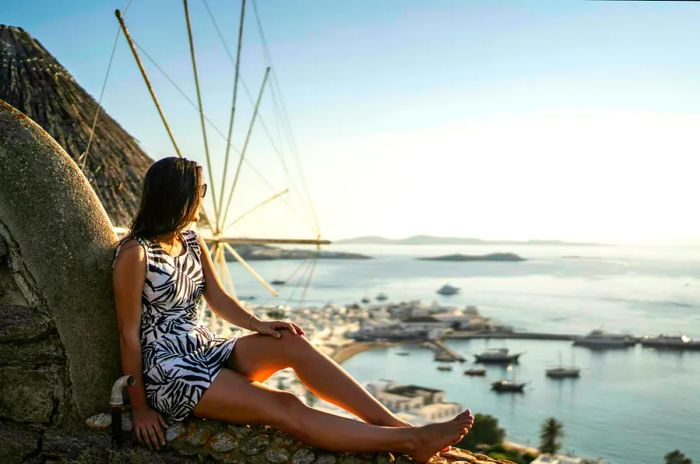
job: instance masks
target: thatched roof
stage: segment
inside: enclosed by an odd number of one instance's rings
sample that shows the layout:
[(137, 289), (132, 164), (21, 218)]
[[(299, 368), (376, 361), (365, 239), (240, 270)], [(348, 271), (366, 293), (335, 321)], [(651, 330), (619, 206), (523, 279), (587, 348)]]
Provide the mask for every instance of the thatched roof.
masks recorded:
[[(40, 43), (21, 28), (0, 25), (0, 99), (4, 100), (28, 116), (48, 132), (80, 166), (79, 159), (86, 149), (97, 104), (96, 100), (81, 87), (70, 74)], [(84, 172), (115, 226), (128, 226), (138, 207), (143, 178), (147, 169), (153, 162), (138, 145), (134, 138), (102, 109), (95, 130)]]

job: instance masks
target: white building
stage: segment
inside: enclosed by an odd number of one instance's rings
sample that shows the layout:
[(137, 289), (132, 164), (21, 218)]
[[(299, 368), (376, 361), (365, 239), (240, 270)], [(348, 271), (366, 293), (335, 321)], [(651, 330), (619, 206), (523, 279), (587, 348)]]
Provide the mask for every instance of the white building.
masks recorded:
[(464, 410), (463, 404), (453, 402), (444, 401), (445, 391), (416, 385), (398, 385), (389, 379), (366, 383), (366, 389), (385, 406), (399, 417), (415, 425), (423, 425), (450, 419)]

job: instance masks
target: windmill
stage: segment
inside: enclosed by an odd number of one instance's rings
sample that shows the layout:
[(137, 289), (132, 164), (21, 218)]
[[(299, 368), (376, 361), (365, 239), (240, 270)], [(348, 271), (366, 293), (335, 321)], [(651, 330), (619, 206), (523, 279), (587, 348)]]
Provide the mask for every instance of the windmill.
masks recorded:
[[(313, 236), (309, 238), (238, 237), (227, 232), (241, 220), (255, 211), (275, 201), (283, 201), (289, 189), (274, 192), (272, 196), (263, 199), (255, 206), (229, 221), (229, 214), (239, 181), (254, 127), (260, 118), (259, 109), (267, 88), (276, 86), (276, 79), (262, 29), (260, 20), (254, 0), (253, 5), (257, 22), (265, 48), (268, 63), (257, 96), (254, 100), (254, 107), (241, 149), (237, 151), (231, 142), (241, 80), (240, 73), (241, 53), (247, 0), (241, 0), (241, 6), (235, 59), (230, 52), (206, 0), (204, 4), (234, 67), (232, 101), (226, 136), (224, 164), (220, 182), (216, 185), (211, 160), (208, 129), (213, 128), (221, 137), (225, 136), (207, 116), (203, 107), (193, 32), (191, 26), (188, 0), (182, 1), (196, 94), (196, 105), (132, 37), (125, 21), (125, 15), (119, 10), (114, 11), (119, 24), (107, 74), (109, 72), (120, 31), (125, 38), (165, 130), (176, 154), (182, 158), (182, 153), (141, 58), (141, 51), (153, 65), (157, 67), (191, 104), (196, 107), (202, 132), (203, 148), (206, 160), (205, 171), (208, 177), (212, 200), (213, 210), (203, 209), (207, 233), (202, 234), (209, 247), (209, 251), (226, 288), (235, 296), (235, 286), (226, 262), (226, 254), (230, 255), (264, 287), (273, 296), (278, 296), (278, 292), (236, 251), (233, 245), (278, 245), (282, 244), (315, 245), (317, 251), (306, 281), (307, 289), (320, 245), (331, 243), (321, 238), (320, 228), (307, 189), (305, 192), (313, 213)], [(238, 152), (239, 157), (231, 178), (228, 182), (232, 149)], [(89, 146), (84, 155), (87, 159)], [(285, 119), (287, 113), (282, 106)], [(282, 93), (277, 91), (279, 99)]]

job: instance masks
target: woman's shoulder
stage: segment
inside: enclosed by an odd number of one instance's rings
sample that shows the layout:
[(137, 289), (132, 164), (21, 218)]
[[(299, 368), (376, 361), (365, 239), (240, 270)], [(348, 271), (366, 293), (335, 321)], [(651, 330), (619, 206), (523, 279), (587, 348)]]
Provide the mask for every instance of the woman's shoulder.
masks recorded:
[(127, 238), (119, 241), (116, 247), (113, 263), (113, 268), (118, 259), (136, 262), (140, 262), (146, 259), (146, 254), (144, 242), (137, 238)]

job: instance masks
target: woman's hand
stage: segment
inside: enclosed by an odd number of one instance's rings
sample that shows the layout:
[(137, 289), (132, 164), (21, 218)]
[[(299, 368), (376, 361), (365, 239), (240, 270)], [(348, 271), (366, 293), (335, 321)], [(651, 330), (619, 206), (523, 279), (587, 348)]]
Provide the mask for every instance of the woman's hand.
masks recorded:
[(145, 407), (132, 410), (133, 429), (135, 437), (140, 444), (147, 446), (151, 449), (159, 450), (159, 444), (165, 445), (166, 441), (163, 429), (167, 429), (168, 424), (159, 412), (146, 405)]
[(292, 322), (276, 320), (270, 321), (252, 321), (251, 325), (251, 329), (262, 334), (269, 335), (279, 338), (283, 335), (276, 329), (286, 329), (294, 334), (304, 336), (306, 335), (303, 329), (298, 325)]

